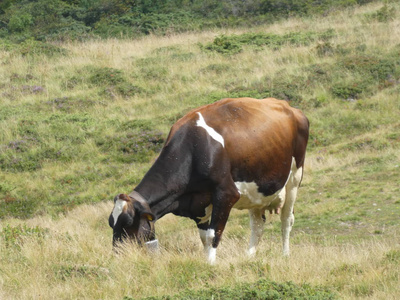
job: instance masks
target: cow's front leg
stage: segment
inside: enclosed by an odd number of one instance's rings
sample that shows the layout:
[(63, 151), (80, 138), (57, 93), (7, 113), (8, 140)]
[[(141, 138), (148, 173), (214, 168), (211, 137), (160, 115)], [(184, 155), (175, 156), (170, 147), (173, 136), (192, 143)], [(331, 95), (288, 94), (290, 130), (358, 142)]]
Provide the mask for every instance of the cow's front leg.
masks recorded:
[(206, 249), (207, 245), (207, 233), (209, 226), (209, 222), (205, 222), (207, 223), (197, 223), (197, 225), (201, 241), (205, 249)]
[(208, 260), (210, 264), (215, 264), (216, 260), (216, 250), (218, 246), (227, 221), (232, 207), (239, 199), (240, 195), (232, 180), (232, 184), (226, 185), (222, 185), (217, 187), (213, 195), (212, 200), (213, 207), (210, 225), (206, 235), (206, 251), (208, 256)]

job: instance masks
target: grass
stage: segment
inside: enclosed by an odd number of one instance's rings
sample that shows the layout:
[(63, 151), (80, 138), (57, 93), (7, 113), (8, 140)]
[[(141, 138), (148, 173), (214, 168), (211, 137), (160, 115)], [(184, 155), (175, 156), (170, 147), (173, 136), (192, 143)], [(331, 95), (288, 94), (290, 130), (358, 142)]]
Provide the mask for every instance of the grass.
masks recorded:
[[(182, 297), (245, 297), (252, 293), (269, 290), (276, 299), (289, 289), (298, 297), (309, 291), (317, 296), (324, 292), (341, 299), (399, 299), (399, 245), (400, 120), (400, 74), (399, 5), (374, 3), (324, 17), (294, 18), (266, 26), (127, 40), (89, 41), (48, 46), (31, 42), (16, 48), (0, 48), (0, 127), (0, 299), (77, 299), (122, 299)], [(283, 259), (280, 252), (280, 224), (275, 216), (270, 219), (256, 258), (250, 259), (243, 255), (250, 235), (247, 212), (233, 211), (218, 253), (219, 262), (215, 267), (206, 265), (194, 224), (186, 219), (167, 216), (156, 223), (162, 253), (154, 257), (130, 244), (119, 256), (111, 252), (111, 231), (107, 223), (114, 194), (130, 191), (140, 180), (156, 156), (172, 124), (191, 108), (229, 96), (279, 97), (302, 109), (310, 119), (311, 129), (304, 179), (295, 208), (296, 219), (292, 235), (292, 257)], [(215, 50), (217, 46), (227, 47), (231, 42), (233, 53)]]

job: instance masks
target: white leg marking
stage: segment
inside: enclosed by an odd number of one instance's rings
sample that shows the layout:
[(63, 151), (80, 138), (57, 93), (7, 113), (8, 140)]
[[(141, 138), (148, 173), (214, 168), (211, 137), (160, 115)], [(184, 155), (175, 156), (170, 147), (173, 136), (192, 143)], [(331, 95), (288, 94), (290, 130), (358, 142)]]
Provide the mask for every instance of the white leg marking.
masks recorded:
[(115, 203), (114, 208), (112, 213), (114, 221), (114, 226), (116, 225), (117, 221), (123, 210), (123, 209), (127, 202), (123, 200), (118, 199)]
[(203, 246), (206, 247), (207, 239), (207, 231), (205, 230), (199, 229), (199, 233)]
[(286, 188), (286, 197), (285, 204), (282, 209), (281, 218), (282, 233), (283, 249), (283, 255), (288, 256), (290, 253), (289, 243), (290, 233), (295, 219), (293, 211), (294, 204), (296, 199), (299, 185), (302, 177), (303, 169), (302, 167), (297, 170), (296, 165), (294, 158), (293, 157), (292, 164), (292, 175), (288, 181)]
[(210, 265), (215, 265), (216, 261), (216, 248), (210, 247), (209, 251), (208, 252), (208, 261)]
[(196, 125), (205, 129), (210, 136), (215, 140), (220, 143), (224, 148), (224, 138), (217, 132), (211, 127), (207, 125), (201, 113), (199, 112), (196, 113), (199, 115), (199, 120), (197, 120)]
[(263, 219), (262, 218), (262, 210), (254, 209), (250, 210), (249, 211), (250, 220), (251, 234), (250, 243), (248, 251), (248, 255), (250, 256), (254, 256), (256, 252), (256, 248), (258, 245), (261, 237), (263, 233), (264, 223)]
[(206, 233), (206, 238), (205, 251), (208, 258), (208, 262), (212, 265), (214, 265), (216, 261), (216, 248), (213, 248), (212, 246), (212, 242), (215, 236), (215, 230), (213, 229), (208, 229)]

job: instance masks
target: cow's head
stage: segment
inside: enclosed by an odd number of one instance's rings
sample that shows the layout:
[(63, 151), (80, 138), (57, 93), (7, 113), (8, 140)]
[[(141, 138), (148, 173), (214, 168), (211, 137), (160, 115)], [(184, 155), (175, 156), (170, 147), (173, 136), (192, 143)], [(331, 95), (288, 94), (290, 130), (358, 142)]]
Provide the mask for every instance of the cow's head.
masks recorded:
[(140, 244), (155, 240), (155, 234), (154, 225), (155, 217), (151, 211), (148, 204), (144, 200), (139, 197), (129, 196), (125, 194), (119, 194), (114, 199), (114, 207), (109, 219), (109, 224), (113, 231), (113, 246), (117, 246), (118, 243), (128, 239), (142, 245)]

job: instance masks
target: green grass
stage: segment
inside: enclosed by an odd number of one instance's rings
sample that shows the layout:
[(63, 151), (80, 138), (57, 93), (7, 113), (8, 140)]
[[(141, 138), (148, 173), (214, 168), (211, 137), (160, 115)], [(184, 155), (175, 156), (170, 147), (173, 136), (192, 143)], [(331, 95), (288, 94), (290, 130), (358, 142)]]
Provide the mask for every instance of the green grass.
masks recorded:
[[(222, 297), (227, 293), (233, 297), (245, 297), (245, 293), (272, 293), (277, 300), (287, 288), (299, 297), (304, 292), (331, 292), (345, 299), (360, 298), (383, 299), (400, 297), (398, 287), (398, 236), (400, 164), (400, 85), (399, 36), (392, 33), (398, 28), (399, 5), (391, 2), (389, 11), (383, 4), (376, 3), (322, 17), (295, 18), (266, 26), (131, 40), (90, 41), (52, 45), (36, 42), (0, 47), (0, 216), (0, 298), (34, 299), (41, 292), (44, 298), (114, 298), (162, 297)], [(224, 98), (240, 96), (278, 97), (303, 110), (310, 120), (310, 136), (304, 177), (295, 208), (296, 221), (292, 233), (293, 257), (287, 261), (280, 256), (280, 224), (274, 215), (268, 223), (258, 256), (252, 260), (243, 257), (249, 235), (247, 212), (233, 212), (218, 253), (219, 265), (212, 267), (205, 264), (195, 226), (189, 219), (167, 217), (157, 222), (157, 232), (164, 254), (154, 259), (133, 246), (120, 257), (111, 253), (111, 233), (106, 222), (115, 194), (130, 191), (148, 170), (165, 140), (171, 125), (192, 108)]]
[[(337, 295), (325, 288), (317, 287), (311, 287), (310, 285), (306, 284), (299, 286), (291, 282), (279, 283), (269, 281), (264, 279), (251, 284), (241, 284), (237, 286), (231, 287), (211, 288), (199, 291), (188, 290), (176, 295), (157, 297), (148, 297), (143, 299), (149, 300), (168, 299), (233, 299), (268, 299), (272, 300), (285, 299), (337, 299)], [(129, 300), (134, 298), (124, 297), (124, 300)]]

